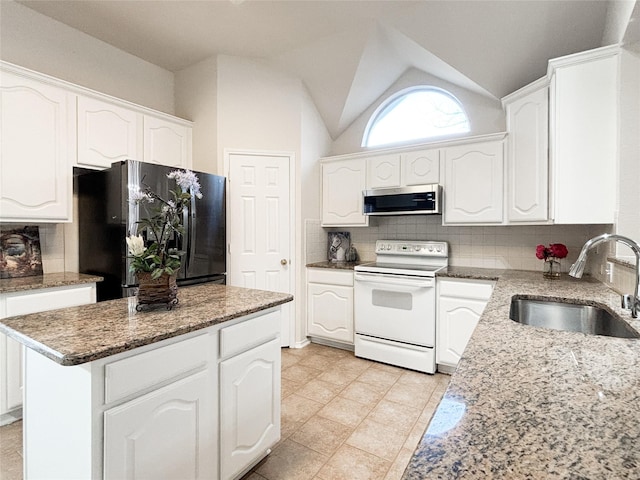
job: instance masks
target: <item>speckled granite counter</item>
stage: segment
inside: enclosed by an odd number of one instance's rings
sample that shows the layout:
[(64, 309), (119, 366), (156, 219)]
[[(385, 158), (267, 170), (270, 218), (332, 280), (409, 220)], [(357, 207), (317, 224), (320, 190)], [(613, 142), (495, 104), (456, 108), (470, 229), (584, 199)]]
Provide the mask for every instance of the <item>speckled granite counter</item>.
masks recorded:
[(444, 269), (436, 273), (436, 277), (442, 277), (466, 279), (489, 280), (496, 281), (506, 272), (502, 269), (474, 268), (476, 267), (463, 267), (449, 266)]
[(52, 273), (36, 276), (22, 277), (18, 278), (0, 279), (0, 293), (8, 293), (31, 290), (67, 286), (89, 283), (99, 282), (104, 279), (100, 276), (83, 274), (71, 272), (62, 272), (58, 273)]
[(307, 264), (306, 265), (307, 268), (321, 268), (338, 269), (353, 270), (355, 266), (362, 262), (336, 262), (324, 261), (322, 262), (318, 262)]
[(214, 325), (291, 301), (293, 297), (288, 294), (210, 284), (179, 288), (179, 304), (170, 311), (162, 308), (139, 312), (135, 311), (136, 301), (134, 297), (22, 316), (10, 317), (0, 321), (0, 331), (62, 365), (77, 365)]
[(640, 478), (640, 340), (614, 338), (537, 328), (519, 324), (508, 319), (511, 296), (515, 294), (593, 301), (609, 308), (627, 320), (636, 330), (640, 330), (640, 319), (631, 319), (629, 312), (619, 309), (620, 296), (597, 281), (574, 279), (565, 275), (559, 280), (544, 280), (539, 272), (505, 271), (500, 276), (491, 298), (452, 378), (448, 389), (405, 472), (403, 479), (589, 479)]

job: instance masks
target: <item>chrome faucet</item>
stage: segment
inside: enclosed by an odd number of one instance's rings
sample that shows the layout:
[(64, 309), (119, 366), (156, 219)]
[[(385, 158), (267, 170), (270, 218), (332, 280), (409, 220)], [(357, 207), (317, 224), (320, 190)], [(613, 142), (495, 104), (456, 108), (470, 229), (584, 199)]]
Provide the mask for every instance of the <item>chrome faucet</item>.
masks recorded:
[(634, 253), (636, 257), (636, 275), (635, 290), (632, 296), (628, 294), (622, 296), (622, 308), (631, 309), (632, 318), (638, 318), (638, 314), (640, 307), (640, 245), (633, 240), (627, 237), (619, 235), (606, 233), (601, 235), (594, 237), (586, 242), (583, 247), (576, 262), (570, 267), (569, 275), (577, 278), (581, 278), (585, 267), (588, 251), (600, 244), (607, 241), (616, 241), (628, 246)]

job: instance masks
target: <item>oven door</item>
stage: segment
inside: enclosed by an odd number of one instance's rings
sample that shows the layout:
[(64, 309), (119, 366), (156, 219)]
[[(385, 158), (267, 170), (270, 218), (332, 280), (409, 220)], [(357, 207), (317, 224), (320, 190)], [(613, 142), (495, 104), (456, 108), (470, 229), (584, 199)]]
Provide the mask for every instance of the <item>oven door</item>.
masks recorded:
[(411, 344), (430, 347), (435, 347), (435, 278), (427, 277), (402, 276), (355, 272), (354, 309), (355, 333)]

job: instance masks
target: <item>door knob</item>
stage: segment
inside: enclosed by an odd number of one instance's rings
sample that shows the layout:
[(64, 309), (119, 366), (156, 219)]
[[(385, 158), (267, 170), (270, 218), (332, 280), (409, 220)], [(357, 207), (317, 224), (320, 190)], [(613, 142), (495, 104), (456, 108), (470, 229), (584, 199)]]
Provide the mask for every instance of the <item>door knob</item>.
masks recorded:
[(286, 263), (288, 263), (286, 259), (281, 259), (280, 263), (284, 266), (288, 264)]

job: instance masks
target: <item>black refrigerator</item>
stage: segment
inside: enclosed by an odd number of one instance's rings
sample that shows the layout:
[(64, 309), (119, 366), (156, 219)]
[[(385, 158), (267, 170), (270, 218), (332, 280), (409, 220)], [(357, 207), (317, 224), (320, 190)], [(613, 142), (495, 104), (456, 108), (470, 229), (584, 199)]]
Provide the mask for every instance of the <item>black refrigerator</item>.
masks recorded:
[[(169, 190), (175, 186), (174, 181), (167, 178), (167, 174), (177, 169), (131, 160), (113, 163), (109, 169), (79, 174), (75, 177), (78, 200), (79, 247), (79, 272), (84, 273), (102, 275), (105, 281), (97, 283), (97, 300), (101, 301), (135, 295), (136, 280), (135, 275), (129, 271), (130, 260), (128, 256), (125, 237), (137, 233), (137, 222), (145, 212), (144, 208), (129, 199), (129, 192), (148, 187), (163, 198), (169, 198)], [(178, 286), (207, 282), (226, 283), (226, 236), (225, 177), (195, 171), (201, 185), (202, 199), (192, 196), (191, 204), (183, 219), (185, 234), (173, 239), (174, 246), (185, 252), (181, 259), (181, 267), (177, 277)]]

